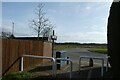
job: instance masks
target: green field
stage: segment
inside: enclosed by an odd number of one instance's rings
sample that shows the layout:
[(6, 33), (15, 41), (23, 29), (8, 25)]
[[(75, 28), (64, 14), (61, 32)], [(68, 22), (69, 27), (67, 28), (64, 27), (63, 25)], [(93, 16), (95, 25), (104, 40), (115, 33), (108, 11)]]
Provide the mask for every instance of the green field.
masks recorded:
[(55, 45), (54, 49), (57, 50), (64, 50), (74, 48), (80, 48), (82, 46), (72, 45)]
[(106, 54), (107, 52), (107, 45), (105, 44), (70, 44), (66, 43), (68, 44), (55, 44), (54, 46), (54, 50), (64, 50), (76, 48), (89, 48), (89, 51), (94, 52), (102, 53)]
[(107, 54), (107, 48), (90, 48), (89, 51), (94, 52), (100, 53)]

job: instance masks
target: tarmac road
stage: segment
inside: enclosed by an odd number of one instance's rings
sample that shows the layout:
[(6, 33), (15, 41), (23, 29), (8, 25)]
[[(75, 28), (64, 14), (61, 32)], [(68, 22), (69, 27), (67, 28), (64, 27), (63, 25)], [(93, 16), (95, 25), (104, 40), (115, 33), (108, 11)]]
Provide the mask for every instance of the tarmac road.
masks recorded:
[[(71, 59), (73, 63), (72, 70), (72, 80), (95, 80), (92, 78), (97, 78), (97, 80), (102, 78), (101, 75), (101, 61), (99, 60), (94, 60), (93, 59), (94, 63), (93, 67), (89, 67), (88, 64), (89, 66), (88, 62), (89, 64), (89, 59), (82, 59), (81, 65), (83, 66), (81, 68), (79, 73), (79, 57), (82, 56), (89, 56), (102, 57), (104, 58), (108, 55), (104, 54), (98, 53), (89, 52), (88, 49), (89, 48), (75, 48), (73, 49), (69, 49), (65, 50), (67, 54), (67, 56)], [(45, 64), (44, 65), (42, 64), (34, 69), (30, 71), (33, 75), (36, 79), (36, 77), (41, 79), (42, 77), (45, 78), (44, 80), (46, 80), (47, 77), (48, 78), (52, 78), (51, 75), (52, 77), (52, 72), (51, 74), (52, 68), (51, 63), (48, 63), (48, 66), (47, 63)], [(57, 70), (57, 73), (56, 80), (70, 80), (70, 65), (67, 65), (62, 68), (63, 69)], [(54, 58), (56, 55), (56, 51), (54, 51)], [(52, 80), (54, 79), (49, 79)], [(34, 80), (36, 80), (35, 78)]]
[[(67, 55), (73, 62), (74, 63), (78, 63), (79, 61), (79, 57), (82, 56), (91, 56), (100, 57), (104, 58), (105, 61), (105, 66), (106, 64), (106, 59), (105, 56), (106, 58), (107, 54), (96, 53), (88, 51), (89, 48), (72, 48), (74, 49), (69, 49), (65, 50), (67, 54)], [(101, 64), (101, 61), (99, 60), (93, 59), (95, 60), (93, 60), (95, 64)], [(82, 59), (82, 61), (88, 62), (90, 60), (86, 59)]]
[[(87, 78), (87, 80), (90, 78), (95, 78), (96, 76), (96, 78), (100, 77), (101, 73), (100, 69), (101, 70), (100, 66), (101, 68), (101, 65), (102, 61), (100, 60), (93, 59), (95, 60), (93, 60), (94, 64), (94, 69), (90, 68), (91, 67), (87, 68), (85, 69), (87, 70), (82, 69), (81, 71), (81, 75), (77, 75), (79, 74), (78, 70), (79, 58), (81, 56), (91, 56), (100, 57), (104, 58), (105, 64), (103, 65), (106, 66), (106, 59), (105, 56), (106, 58), (107, 54), (96, 53), (88, 51), (88, 48), (75, 48), (73, 49), (69, 49), (65, 50), (67, 54), (68, 57), (72, 60), (73, 64), (73, 78), (77, 78), (78, 79), (83, 78)], [(89, 64), (89, 59), (82, 59), (82, 66), (88, 66), (89, 65), (88, 62)], [(69, 70), (68, 68), (67, 70)]]
[[(69, 59), (72, 59), (73, 62), (78, 62), (79, 61), (79, 57), (82, 56), (89, 56), (100, 57), (104, 58), (106, 64), (106, 58), (104, 57), (107, 57), (107, 54), (96, 53), (88, 51), (88, 48), (76, 48), (74, 49), (65, 50), (67, 51), (67, 55), (71, 58)], [(99, 60), (95, 60), (97, 59), (93, 60), (95, 62), (93, 63), (100, 64), (101, 64), (101, 61)], [(88, 61), (88, 59), (83, 59), (83, 61)]]

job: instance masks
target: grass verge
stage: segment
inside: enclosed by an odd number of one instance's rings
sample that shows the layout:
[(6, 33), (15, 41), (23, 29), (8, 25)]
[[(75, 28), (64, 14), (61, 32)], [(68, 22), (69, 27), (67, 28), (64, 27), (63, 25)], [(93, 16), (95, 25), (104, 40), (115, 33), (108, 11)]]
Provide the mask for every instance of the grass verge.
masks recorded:
[(8, 74), (7, 74), (1, 78), (3, 79), (1, 80), (29, 80), (31, 78), (31, 74), (28, 72), (23, 71), (21, 72), (12, 72)]
[(89, 51), (91, 52), (95, 52), (100, 53), (107, 54), (107, 49), (105, 48), (90, 48)]

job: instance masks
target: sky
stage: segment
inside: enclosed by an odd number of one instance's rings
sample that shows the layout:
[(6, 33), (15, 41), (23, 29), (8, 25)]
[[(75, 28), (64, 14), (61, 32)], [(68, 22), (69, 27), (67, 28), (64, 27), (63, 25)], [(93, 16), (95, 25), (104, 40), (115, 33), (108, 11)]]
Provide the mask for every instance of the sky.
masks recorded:
[[(111, 2), (41, 2), (46, 5), (43, 8), (46, 13), (46, 15), (45, 16), (49, 18), (52, 23), (56, 26), (54, 29), (55, 30), (55, 34), (57, 37), (56, 43), (57, 42), (70, 42), (89, 43), (107, 43), (107, 22), (109, 14), (110, 6), (111, 6)], [(40, 2), (2, 2), (2, 28), (5, 28), (3, 29), (11, 32), (12, 30), (12, 22), (14, 22), (14, 35), (17, 36), (37, 36), (37, 35), (32, 28), (31, 29), (29, 25), (31, 20), (36, 18), (35, 9)]]
[[(113, 0), (0, 0), (3, 2), (112, 2)], [(116, 2), (120, 1), (120, 0), (114, 0), (115, 3)]]

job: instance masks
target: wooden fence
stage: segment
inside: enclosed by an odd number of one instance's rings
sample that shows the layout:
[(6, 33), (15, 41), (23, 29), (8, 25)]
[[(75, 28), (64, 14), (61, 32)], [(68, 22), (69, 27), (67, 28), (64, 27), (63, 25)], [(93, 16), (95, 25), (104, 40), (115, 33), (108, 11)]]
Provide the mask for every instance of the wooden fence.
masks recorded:
[[(3, 75), (12, 71), (19, 71), (20, 61), (20, 56), (24, 54), (32, 55), (45, 56), (52, 56), (52, 43), (48, 42), (37, 41), (31, 40), (24, 40), (8, 39), (2, 39), (2, 73)], [(45, 62), (49, 60), (38, 59), (28, 58), (24, 58), (24, 69), (26, 69), (26, 70), (33, 67), (33, 66), (37, 65), (42, 62), (44, 61)]]
[(2, 41), (0, 37), (0, 78), (2, 75)]

